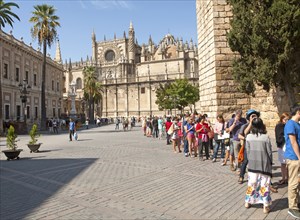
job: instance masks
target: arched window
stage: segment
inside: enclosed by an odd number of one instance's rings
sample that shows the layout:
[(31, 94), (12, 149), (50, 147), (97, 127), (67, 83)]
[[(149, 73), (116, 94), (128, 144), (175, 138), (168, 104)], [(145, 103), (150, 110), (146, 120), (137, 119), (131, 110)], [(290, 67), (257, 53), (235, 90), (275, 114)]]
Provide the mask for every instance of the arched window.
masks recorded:
[(113, 62), (115, 58), (115, 54), (113, 50), (108, 50), (107, 52), (106, 50), (105, 57), (106, 61), (111, 62), (112, 60)]
[(82, 89), (82, 79), (81, 78), (77, 78), (76, 81), (77, 89)]

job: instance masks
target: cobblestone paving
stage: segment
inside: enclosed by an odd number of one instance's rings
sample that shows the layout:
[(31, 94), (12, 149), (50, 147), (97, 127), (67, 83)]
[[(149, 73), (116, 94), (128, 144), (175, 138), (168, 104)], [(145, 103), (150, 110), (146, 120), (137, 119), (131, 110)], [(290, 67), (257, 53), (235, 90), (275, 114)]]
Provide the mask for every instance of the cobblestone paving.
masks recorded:
[[(166, 141), (144, 137), (139, 126), (128, 132), (114, 131), (114, 125), (79, 131), (79, 141), (68, 142), (68, 134), (51, 135), (47, 134), (40, 136), (41, 148), (39, 153), (31, 153), (26, 145), (30, 136), (20, 136), (19, 147), (23, 149), (20, 160), (6, 161), (5, 155), (1, 153), (0, 182), (0, 216), (1, 220), (8, 219), (292, 219), (287, 213), (287, 186), (279, 188), (279, 193), (272, 194), (272, 211), (267, 215), (263, 213), (261, 206), (256, 206), (245, 210), (243, 201), (246, 189), (246, 182), (242, 185), (237, 184), (238, 176), (229, 170), (229, 166), (222, 167), (219, 162), (200, 161), (196, 158), (186, 158), (181, 154), (174, 154), (170, 146), (165, 145)], [(274, 146), (274, 184), (280, 179), (280, 169), (278, 165), (276, 150)], [(5, 148), (5, 141), (2, 137), (0, 144), (1, 151)]]

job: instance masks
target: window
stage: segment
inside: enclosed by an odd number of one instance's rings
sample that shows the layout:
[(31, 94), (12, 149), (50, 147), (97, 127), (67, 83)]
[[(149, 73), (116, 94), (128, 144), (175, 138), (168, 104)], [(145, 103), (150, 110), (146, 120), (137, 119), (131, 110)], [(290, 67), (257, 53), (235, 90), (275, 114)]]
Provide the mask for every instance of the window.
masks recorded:
[(82, 82), (81, 78), (77, 78), (76, 81), (77, 89), (82, 89)]
[(19, 105), (17, 105), (17, 120), (20, 120), (21, 116), (21, 106)]
[(58, 109), (58, 117), (60, 117), (61, 113), (61, 109), (59, 107)]
[(19, 79), (19, 68), (17, 66), (16, 71), (15, 75), (16, 73), (15, 78), (15, 79), (18, 83)]
[(9, 119), (10, 115), (9, 114), (9, 108), (10, 110), (9, 105), (5, 105), (5, 119)]
[(52, 80), (52, 89), (54, 92), (54, 80)]
[(29, 72), (27, 70), (25, 73), (25, 78), (27, 81), (28, 83), (29, 81)]
[(109, 50), (105, 53), (105, 57), (106, 61), (110, 62), (114, 60), (115, 58), (115, 54), (113, 50)]
[(8, 64), (4, 63), (4, 68), (3, 77), (7, 79), (8, 79)]
[(53, 109), (53, 117), (56, 117), (56, 113), (55, 115), (56, 112), (56, 109), (54, 107)]
[(39, 118), (38, 117), (38, 107), (35, 107), (35, 119)]
[(37, 84), (37, 74), (34, 74), (34, 86), (38, 85)]
[(59, 82), (57, 82), (57, 91), (60, 91), (59, 84)]
[(145, 87), (141, 87), (141, 94), (145, 94)]
[(26, 109), (26, 118), (29, 119), (30, 117), (30, 106), (27, 106)]

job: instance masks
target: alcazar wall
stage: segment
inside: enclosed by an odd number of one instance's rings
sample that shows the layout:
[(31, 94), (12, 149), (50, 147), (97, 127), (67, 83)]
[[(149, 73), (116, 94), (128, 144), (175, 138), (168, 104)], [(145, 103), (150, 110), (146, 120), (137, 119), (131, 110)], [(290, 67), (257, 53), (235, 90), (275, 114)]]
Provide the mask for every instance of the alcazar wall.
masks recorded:
[(232, 61), (236, 55), (231, 50), (227, 42), (226, 34), (230, 28), (230, 19), (232, 16), (231, 7), (228, 5), (226, 0), (196, 0), (198, 40), (199, 74), (200, 104), (199, 108), (201, 112), (207, 112), (213, 119), (218, 113), (223, 113), (228, 120), (235, 110), (240, 108), (246, 111), (251, 107), (261, 112), (261, 116), (264, 120), (267, 126), (275, 126), (281, 113), (285, 111), (289, 111), (288, 103), (285, 94), (277, 89), (269, 92), (264, 91), (258, 86), (254, 97), (238, 92), (236, 84), (231, 75), (231, 65)]

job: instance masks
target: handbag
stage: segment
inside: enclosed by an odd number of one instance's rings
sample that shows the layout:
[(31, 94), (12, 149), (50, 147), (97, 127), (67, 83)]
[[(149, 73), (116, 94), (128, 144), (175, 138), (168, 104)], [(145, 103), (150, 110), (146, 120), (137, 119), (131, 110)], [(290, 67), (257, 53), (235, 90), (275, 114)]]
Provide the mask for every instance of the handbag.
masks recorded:
[(238, 162), (241, 163), (244, 161), (244, 152), (245, 148), (244, 150), (244, 144), (243, 144), (240, 149), (240, 150), (238, 154)]
[(172, 135), (174, 131), (174, 125), (172, 124), (168, 130), (167, 133), (170, 135)]
[(214, 138), (214, 131), (211, 129), (207, 134), (209, 138), (210, 139)]
[(78, 140), (78, 135), (76, 131), (74, 134), (74, 139), (77, 140)]

